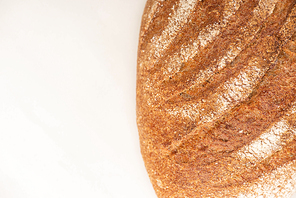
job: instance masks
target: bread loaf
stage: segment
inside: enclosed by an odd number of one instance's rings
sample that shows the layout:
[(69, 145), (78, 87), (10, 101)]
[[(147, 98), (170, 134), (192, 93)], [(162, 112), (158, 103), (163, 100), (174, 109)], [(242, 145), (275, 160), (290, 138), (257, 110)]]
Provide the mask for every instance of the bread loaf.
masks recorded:
[(223, 198), (240, 197), (255, 198), (264, 197), (289, 198), (296, 188), (296, 0), (148, 0), (143, 15), (139, 41), (137, 75), (137, 119), (142, 155), (150, 178), (158, 198)]

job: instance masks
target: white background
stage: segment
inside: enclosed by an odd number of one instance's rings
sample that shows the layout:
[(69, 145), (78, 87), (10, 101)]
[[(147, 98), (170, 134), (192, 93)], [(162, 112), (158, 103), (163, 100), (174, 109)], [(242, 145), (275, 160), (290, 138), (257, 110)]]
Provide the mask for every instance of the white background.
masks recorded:
[(0, 198), (156, 198), (143, 164), (140, 154), (135, 113), (135, 93), (137, 44), (141, 17), (146, 0), (0, 0)]
[(148, 177), (140, 154), (135, 113), (136, 62), (139, 28), (145, 0), (0, 0), (0, 198), (127, 198), (156, 198)]

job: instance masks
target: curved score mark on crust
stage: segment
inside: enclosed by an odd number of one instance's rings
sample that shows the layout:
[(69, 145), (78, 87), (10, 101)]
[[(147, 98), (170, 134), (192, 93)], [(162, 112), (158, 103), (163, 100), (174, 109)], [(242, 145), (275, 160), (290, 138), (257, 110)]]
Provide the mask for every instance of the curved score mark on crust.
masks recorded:
[(151, 4), (149, 8), (147, 8), (147, 10), (143, 16), (143, 22), (140, 35), (140, 44), (142, 41), (143, 37), (146, 33), (158, 10), (161, 5), (161, 3), (165, 0), (149, 0), (151, 1), (147, 1), (147, 7), (149, 3), (150, 4)]
[[(186, 135), (180, 140), (172, 142), (168, 149), (172, 151), (179, 147), (184, 141), (193, 136), (197, 134), (199, 129), (203, 126), (205, 126), (221, 117), (224, 114), (230, 110), (241, 102), (247, 99), (252, 92), (254, 88), (260, 81), (265, 74), (268, 69), (267, 65), (263, 60), (251, 59), (248, 63), (243, 70), (238, 73), (237, 76), (227, 81), (223, 84), (218, 87), (216, 93), (212, 95), (208, 100), (202, 101), (197, 105), (196, 104), (194, 111), (198, 114), (193, 117), (189, 116), (192, 120), (196, 120), (198, 127), (194, 128), (190, 133)], [(187, 114), (188, 110), (184, 111), (177, 108), (168, 113), (175, 114), (182, 114), (179, 116), (188, 116)]]
[[(231, 156), (237, 160), (252, 164), (255, 164), (265, 159), (270, 156), (277, 151), (281, 150), (286, 144), (293, 140), (293, 138), (296, 134), (296, 128), (290, 124), (289, 125), (289, 120), (294, 120), (296, 116), (296, 102), (294, 102), (291, 108), (287, 114), (276, 123), (275, 123), (264, 133), (260, 135), (257, 139), (252, 141), (251, 144), (247, 145), (236, 152)], [(290, 138), (285, 141), (287, 142), (282, 142), (282, 137), (286, 135)]]
[[(245, 192), (241, 192), (238, 196), (238, 198), (251, 198), (266, 197), (270, 198), (285, 197), (290, 197), (296, 187), (296, 160), (295, 160), (283, 166), (278, 168), (269, 174), (257, 179), (256, 181), (252, 182), (255, 185), (245, 184), (242, 186)], [(291, 177), (287, 177), (288, 174)]]
[(235, 14), (235, 13), (239, 8), (242, 1), (243, 0), (237, 0), (235, 1), (231, 1), (227, 2), (226, 9), (224, 10), (222, 15), (224, 16), (221, 23), (215, 23), (207, 26), (203, 29), (200, 32), (197, 39), (193, 41), (191, 45), (185, 46), (181, 46), (180, 51), (174, 54), (172, 58), (170, 59), (166, 65), (169, 66), (166, 68), (162, 68), (162, 75), (168, 76), (172, 76), (175, 73), (180, 69), (182, 63), (187, 62), (188, 60), (193, 58), (196, 54), (203, 49), (217, 37), (220, 33), (223, 28), (225, 28), (228, 22), (229, 18)]
[(187, 23), (188, 18), (194, 9), (198, 1), (199, 0), (180, 0), (178, 9), (174, 12), (172, 17), (168, 19), (169, 23), (165, 29), (159, 37), (153, 37), (151, 41), (148, 43), (150, 43), (147, 47), (145, 56), (143, 57), (142, 62), (145, 62), (145, 66), (148, 70), (149, 69), (153, 67), (158, 58), (160, 58), (162, 53), (169, 45), (174, 39), (185, 23)]

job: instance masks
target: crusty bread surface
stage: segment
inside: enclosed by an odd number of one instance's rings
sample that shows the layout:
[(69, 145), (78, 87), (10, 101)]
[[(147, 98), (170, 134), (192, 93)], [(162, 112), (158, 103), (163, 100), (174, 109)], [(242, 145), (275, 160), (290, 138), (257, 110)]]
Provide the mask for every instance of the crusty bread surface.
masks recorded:
[(276, 198), (288, 198), (296, 189), (296, 0), (148, 0), (143, 14), (139, 40), (137, 74), (137, 123), (139, 132), (141, 151), (150, 180), (159, 198), (257, 198), (261, 197)]

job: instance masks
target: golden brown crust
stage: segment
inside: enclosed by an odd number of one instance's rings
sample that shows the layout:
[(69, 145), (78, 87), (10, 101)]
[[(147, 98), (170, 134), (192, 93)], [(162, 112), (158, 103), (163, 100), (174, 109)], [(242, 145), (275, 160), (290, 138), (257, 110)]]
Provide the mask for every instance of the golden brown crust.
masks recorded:
[(137, 81), (137, 122), (139, 131), (142, 154), (150, 179), (159, 198), (238, 197), (275, 197), (282, 198), (290, 196), (296, 186), (296, 38), (296, 0), (148, 0), (143, 14), (138, 54)]

